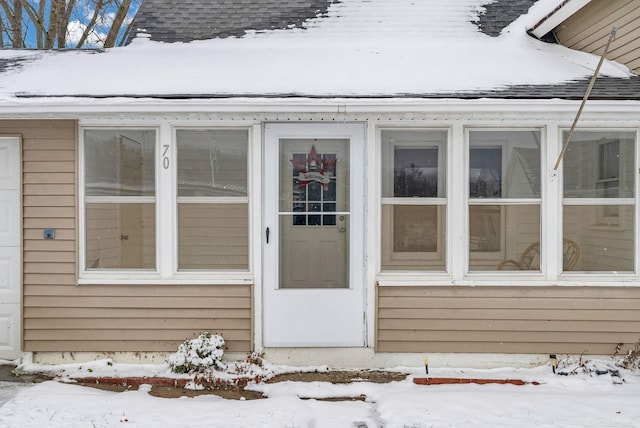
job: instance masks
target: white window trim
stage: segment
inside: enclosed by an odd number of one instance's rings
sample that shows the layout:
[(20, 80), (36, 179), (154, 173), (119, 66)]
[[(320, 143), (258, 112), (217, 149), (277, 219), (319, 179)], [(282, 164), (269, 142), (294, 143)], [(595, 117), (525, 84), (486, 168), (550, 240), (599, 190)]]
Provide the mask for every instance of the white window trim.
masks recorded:
[[(189, 123), (163, 121), (159, 122), (134, 124), (113, 122), (94, 124), (80, 124), (79, 130), (78, 165), (78, 214), (79, 264), (77, 284), (113, 285), (130, 284), (148, 285), (217, 284), (224, 285), (255, 284), (253, 268), (255, 257), (254, 251), (253, 220), (255, 207), (261, 205), (255, 201), (253, 181), (252, 166), (255, 161), (253, 153), (255, 127), (250, 123), (236, 123), (232, 124), (214, 123), (195, 126)], [(176, 129), (246, 129), (248, 134), (247, 161), (247, 197), (233, 198), (235, 203), (247, 203), (248, 207), (249, 224), (248, 237), (249, 265), (247, 270), (211, 270), (177, 271), (177, 209), (178, 203), (176, 187), (177, 183), (177, 154)], [(85, 197), (84, 157), (85, 153), (84, 132), (94, 129), (154, 130), (156, 134), (155, 155), (155, 196), (135, 198), (155, 201), (156, 229), (156, 270), (123, 269), (119, 270), (86, 270), (85, 221), (86, 202), (90, 202), (93, 197)], [(169, 157), (169, 168), (163, 168), (163, 160), (164, 156)], [(216, 202), (233, 203), (225, 200)], [(99, 198), (103, 203), (107, 198)], [(120, 198), (114, 196), (114, 201)]]
[[(447, 235), (449, 231), (449, 217), (448, 196), (440, 197), (403, 197), (383, 196), (383, 181), (387, 180), (387, 185), (393, 190), (393, 176), (385, 177), (382, 171), (384, 159), (394, 161), (394, 147), (401, 146), (418, 148), (432, 146), (438, 147), (438, 163), (439, 167), (438, 178), (440, 184), (443, 180), (446, 184), (443, 190), (444, 195), (450, 195), (450, 173), (449, 148), (451, 140), (451, 129), (447, 127), (412, 127), (390, 126), (378, 126), (376, 130), (376, 145), (379, 149), (380, 154), (376, 164), (378, 169), (375, 175), (377, 184), (376, 188), (379, 198), (370, 193), (370, 197), (376, 200), (377, 208), (377, 246), (379, 250), (376, 256), (377, 263), (376, 268), (379, 278), (409, 275), (420, 272), (424, 275), (446, 278), (448, 270), (449, 262)], [(444, 236), (438, 238), (438, 251), (431, 253), (420, 253), (428, 255), (429, 260), (436, 260), (440, 258), (444, 250), (444, 269), (440, 270), (406, 271), (389, 269), (382, 270), (383, 252), (393, 253), (389, 248), (384, 248), (382, 241), (382, 230), (385, 226), (382, 221), (382, 207), (386, 205), (436, 206), (444, 207), (444, 215), (445, 225)], [(415, 142), (409, 141), (391, 141), (386, 150), (382, 144), (382, 133), (385, 131), (444, 132), (446, 136), (444, 143), (439, 140), (432, 140)], [(401, 252), (396, 261), (404, 259)], [(392, 222), (388, 218), (386, 224)]]
[[(634, 252), (634, 272), (590, 271), (562, 272), (562, 265), (558, 265), (558, 280), (583, 282), (589, 284), (599, 280), (595, 285), (623, 285), (627, 281), (637, 281), (633, 285), (638, 286), (637, 282), (640, 278), (639, 264), (640, 256), (640, 241), (638, 228), (640, 224), (638, 217), (639, 213), (639, 198), (640, 154), (640, 127), (603, 126), (599, 127), (588, 126), (576, 128), (576, 132), (594, 132), (599, 133), (612, 132), (635, 133), (634, 160), (634, 198), (563, 198), (564, 189), (563, 178), (563, 161), (558, 170), (558, 190), (560, 202), (558, 209), (559, 244), (558, 249), (562, 246), (562, 237), (564, 236), (563, 221), (564, 206), (597, 205), (634, 205)], [(564, 142), (564, 133), (571, 129), (567, 126), (558, 126), (557, 131), (560, 148)]]

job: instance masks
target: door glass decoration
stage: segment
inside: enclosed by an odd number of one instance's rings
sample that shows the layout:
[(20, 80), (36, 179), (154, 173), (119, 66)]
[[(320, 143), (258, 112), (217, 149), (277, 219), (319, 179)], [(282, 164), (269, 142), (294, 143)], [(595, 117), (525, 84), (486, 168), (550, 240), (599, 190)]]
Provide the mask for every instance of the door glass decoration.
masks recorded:
[(349, 194), (348, 171), (348, 140), (326, 139), (282, 139), (280, 143), (280, 242), (280, 288), (348, 288), (348, 234), (349, 215), (348, 206)]

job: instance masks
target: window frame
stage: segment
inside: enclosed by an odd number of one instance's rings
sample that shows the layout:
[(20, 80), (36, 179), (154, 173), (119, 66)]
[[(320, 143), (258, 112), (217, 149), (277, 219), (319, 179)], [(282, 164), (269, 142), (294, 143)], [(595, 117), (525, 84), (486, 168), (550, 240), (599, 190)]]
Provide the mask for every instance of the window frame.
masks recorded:
[[(380, 221), (378, 225), (380, 246), (378, 254), (380, 261), (378, 272), (383, 275), (388, 274), (392, 275), (407, 273), (411, 274), (427, 272), (438, 274), (446, 274), (449, 269), (447, 250), (448, 246), (447, 237), (449, 226), (448, 204), (450, 188), (449, 180), (450, 170), (449, 158), (451, 135), (451, 129), (442, 127), (379, 127), (376, 133), (381, 144), (380, 168), (378, 168), (380, 191), (380, 198), (378, 202), (378, 208), (380, 212)], [(383, 191), (385, 184), (393, 191), (394, 185), (394, 174), (385, 176), (383, 170), (385, 159), (391, 162), (391, 171), (393, 171), (395, 163), (395, 151), (398, 147), (408, 150), (424, 148), (438, 148), (437, 160), (438, 164), (438, 191), (444, 193), (444, 196), (428, 197), (404, 197), (384, 196)], [(437, 220), (439, 225), (442, 220), (446, 223), (439, 232), (436, 239), (437, 250), (433, 252), (406, 253), (393, 251), (393, 219), (389, 216), (383, 219), (382, 212), (385, 206), (392, 207), (396, 205), (409, 206), (437, 206)], [(444, 141), (392, 141), (386, 147), (382, 143), (383, 132), (395, 132), (393, 131), (404, 132), (426, 133), (435, 132), (444, 133)], [(382, 267), (383, 263), (392, 264), (402, 264), (414, 259), (416, 254), (421, 260), (432, 261), (444, 260), (444, 270), (432, 270), (418, 269), (396, 270)], [(385, 243), (382, 239), (382, 230), (389, 230), (390, 238)], [(441, 188), (440, 183), (446, 183)]]
[[(472, 277), (478, 275), (492, 275), (499, 278), (511, 276), (524, 276), (545, 277), (545, 263), (543, 257), (546, 249), (544, 231), (545, 189), (545, 182), (544, 171), (546, 155), (546, 130), (544, 126), (524, 126), (486, 127), (469, 125), (464, 127), (464, 172), (465, 182), (464, 193), (466, 226), (465, 230), (466, 256), (465, 276)], [(526, 132), (538, 132), (540, 139), (540, 196), (536, 198), (503, 197), (508, 172), (509, 152), (509, 141), (506, 137), (486, 147), (488, 149), (500, 147), (502, 163), (501, 170), (501, 196), (497, 198), (472, 198), (470, 194), (470, 182), (471, 132)], [(478, 261), (495, 261), (496, 257), (502, 260), (506, 258), (508, 242), (506, 237), (507, 223), (506, 207), (513, 206), (528, 206), (537, 205), (539, 209), (539, 216), (540, 222), (538, 236), (539, 236), (540, 270), (510, 271), (506, 270), (502, 271), (496, 269), (484, 270), (470, 270), (471, 252), (470, 241), (471, 237), (469, 212), (471, 206), (499, 206), (501, 210), (501, 223), (500, 250), (495, 252), (473, 252)]]
[[(254, 227), (256, 203), (252, 201), (255, 185), (254, 181), (260, 174), (260, 167), (253, 165), (255, 161), (255, 124), (244, 121), (236, 124), (218, 123), (208, 123), (195, 125), (189, 121), (162, 121), (125, 123), (97, 120), (79, 124), (78, 141), (78, 269), (77, 283), (101, 285), (110, 284), (170, 285), (191, 284), (250, 284), (254, 282)], [(177, 184), (177, 129), (195, 130), (199, 129), (230, 130), (247, 130), (247, 196), (242, 198), (247, 204), (248, 266), (246, 270), (231, 269), (227, 270), (178, 270), (178, 227), (177, 223), (178, 207)], [(90, 130), (119, 130), (153, 130), (155, 134), (154, 160), (155, 164), (155, 224), (156, 266), (154, 270), (122, 269), (86, 270), (86, 226), (85, 165), (85, 131)], [(164, 168), (164, 162), (168, 162), (168, 167)], [(255, 197), (261, 197), (258, 191)]]
[[(172, 126), (172, 147), (173, 151), (174, 167), (172, 171), (172, 188), (175, 193), (174, 211), (174, 236), (172, 248), (174, 253), (173, 256), (173, 266), (174, 276), (179, 277), (193, 277), (216, 274), (217, 273), (248, 273), (251, 269), (251, 237), (250, 233), (251, 229), (250, 220), (251, 219), (250, 202), (251, 173), (250, 169), (251, 129), (247, 127)], [(203, 130), (214, 130), (218, 131), (231, 130), (241, 130), (247, 132), (246, 151), (247, 149), (246, 170), (246, 174), (247, 192), (246, 196), (178, 196), (178, 173), (179, 169), (178, 146), (178, 132), (182, 130), (194, 131)], [(247, 230), (247, 246), (248, 264), (247, 269), (180, 269), (179, 264), (179, 208), (180, 204), (198, 204), (215, 205), (246, 204), (247, 210), (247, 221), (248, 225)]]
[[(640, 213), (639, 195), (640, 173), (640, 127), (600, 127), (586, 126), (575, 128), (574, 135), (579, 132), (608, 133), (628, 133), (634, 135), (634, 154), (633, 159), (634, 165), (631, 172), (634, 188), (632, 197), (621, 197), (615, 198), (593, 197), (589, 198), (569, 197), (564, 197), (564, 158), (559, 169), (559, 217), (560, 247), (564, 236), (564, 212), (566, 206), (592, 206), (596, 208), (598, 221), (602, 218), (598, 209), (607, 206), (631, 206), (635, 217), (633, 221), (634, 229), (633, 237), (634, 261), (633, 271), (564, 271), (561, 261), (558, 267), (558, 279), (566, 281), (595, 281), (620, 282), (638, 278), (640, 274), (639, 261), (640, 240), (638, 233), (640, 223), (638, 217)], [(617, 219), (618, 225), (593, 224), (586, 227), (594, 231), (621, 231), (625, 228), (619, 223), (624, 219), (624, 209)], [(569, 132), (571, 128), (558, 126), (559, 141), (565, 143), (565, 133)], [(624, 167), (620, 160), (618, 181), (622, 182)], [(602, 143), (598, 141), (593, 149), (595, 156), (599, 156), (600, 147)], [(610, 142), (613, 137), (605, 137), (608, 139), (604, 143)], [(600, 182), (597, 177), (594, 183)], [(570, 140), (569, 145), (574, 144)], [(600, 166), (598, 165), (598, 175)], [(615, 280), (610, 279), (615, 276)]]

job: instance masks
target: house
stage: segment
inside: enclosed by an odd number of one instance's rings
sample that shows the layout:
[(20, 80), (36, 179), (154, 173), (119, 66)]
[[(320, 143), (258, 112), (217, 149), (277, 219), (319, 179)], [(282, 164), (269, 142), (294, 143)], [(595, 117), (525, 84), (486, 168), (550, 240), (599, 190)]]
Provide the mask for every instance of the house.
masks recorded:
[[(638, 133), (640, 129), (640, 77), (636, 75), (638, 46), (631, 43), (628, 66), (606, 59), (571, 139), (567, 138), (604, 46), (602, 42), (589, 53), (548, 41), (581, 17), (618, 25), (612, 52), (634, 35), (640, 21), (638, 1), (530, 0), (393, 1), (145, 0), (134, 22), (139, 31), (127, 47), (83, 52), (0, 51), (0, 280), (3, 359), (30, 355), (37, 361), (50, 362), (110, 356), (122, 360), (158, 360), (201, 331), (222, 333), (231, 356), (262, 350), (272, 362), (352, 366), (417, 365), (428, 354), (436, 365), (480, 365), (544, 363), (550, 354), (612, 355), (620, 342), (624, 352), (638, 340), (640, 329), (640, 279), (638, 225)], [(626, 4), (624, 19), (602, 20), (580, 14), (583, 7), (601, 11), (609, 4)], [(566, 141), (570, 143), (556, 170), (554, 166)]]

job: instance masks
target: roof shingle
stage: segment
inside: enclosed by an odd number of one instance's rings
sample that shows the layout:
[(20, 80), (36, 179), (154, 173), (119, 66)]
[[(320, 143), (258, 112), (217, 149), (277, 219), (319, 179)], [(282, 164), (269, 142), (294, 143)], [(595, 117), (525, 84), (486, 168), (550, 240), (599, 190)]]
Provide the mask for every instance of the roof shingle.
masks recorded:
[(144, 31), (150, 35), (152, 40), (167, 42), (185, 42), (216, 38), (240, 37), (250, 30), (259, 31), (300, 27), (303, 22), (326, 13), (330, 4), (337, 1), (333, 0), (214, 0), (210, 1), (198, 0), (144, 0), (133, 23), (134, 28)]

